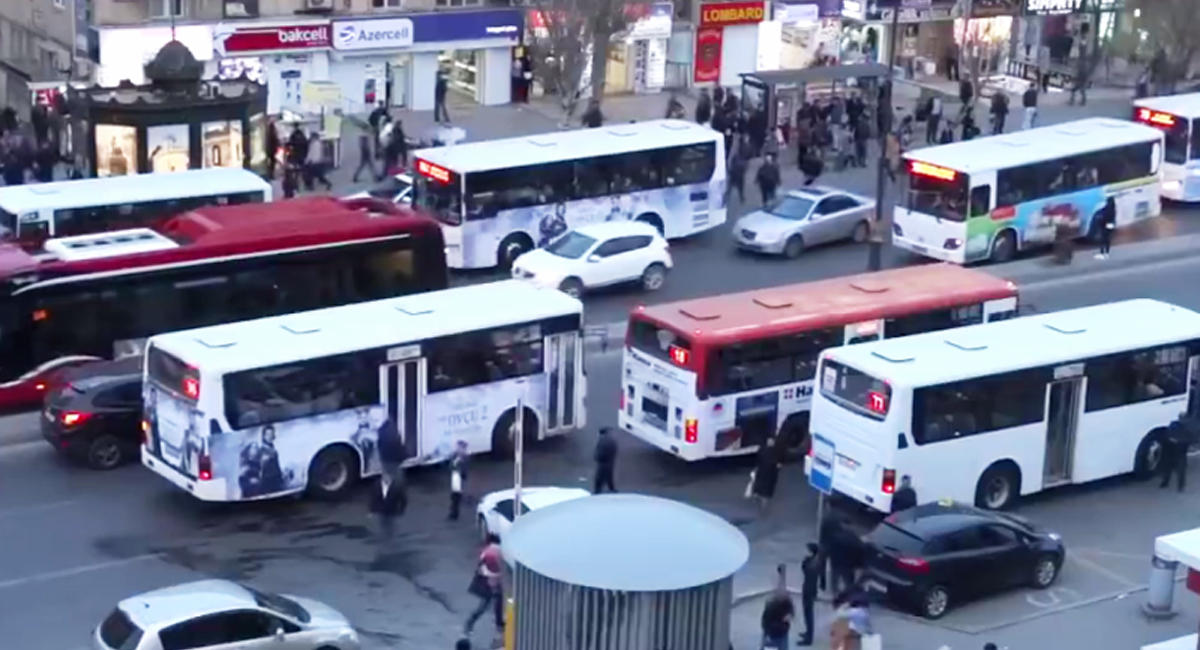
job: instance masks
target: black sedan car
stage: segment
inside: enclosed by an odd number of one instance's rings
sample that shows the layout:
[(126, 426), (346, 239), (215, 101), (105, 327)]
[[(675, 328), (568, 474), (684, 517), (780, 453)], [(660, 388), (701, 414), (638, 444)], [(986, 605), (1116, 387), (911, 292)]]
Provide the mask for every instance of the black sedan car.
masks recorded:
[(1014, 587), (1027, 586), (1043, 589), (1055, 582), (1065, 557), (1065, 549), (1059, 535), (1041, 530), (1025, 520), (1010, 514), (988, 511), (953, 502), (944, 501), (921, 505), (889, 516), (865, 537), (866, 583), (868, 588), (886, 592), (889, 601), (914, 609), (925, 618), (940, 619), (954, 604)]
[(137, 458), (141, 437), (142, 400), (140, 358), (132, 358), (91, 364), (74, 369), (45, 396), (41, 425), (43, 435), (59, 452), (94, 469), (108, 470)]

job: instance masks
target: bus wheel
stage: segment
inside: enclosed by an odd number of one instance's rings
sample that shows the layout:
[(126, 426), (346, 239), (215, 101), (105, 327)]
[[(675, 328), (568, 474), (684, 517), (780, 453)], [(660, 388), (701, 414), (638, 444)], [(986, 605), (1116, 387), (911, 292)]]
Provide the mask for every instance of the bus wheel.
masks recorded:
[(977, 485), (975, 502), (977, 507), (992, 510), (1000, 510), (1009, 507), (1019, 494), (1020, 486), (1019, 472), (1008, 462), (995, 463), (985, 471)]
[(658, 231), (660, 235), (665, 237), (664, 225), (661, 219), (658, 215), (651, 213), (646, 213), (638, 216), (635, 221), (649, 224), (654, 227)]
[(990, 259), (993, 263), (1002, 263), (1010, 261), (1014, 256), (1016, 251), (1015, 238), (1011, 230), (1005, 230), (999, 234), (993, 243)]
[[(502, 459), (509, 459), (513, 457), (515, 450), (515, 409), (509, 409), (501, 415), (494, 427), (492, 437), (492, 453)], [(538, 418), (532, 409), (525, 407), (522, 425), (524, 440), (526, 444), (536, 441), (538, 437)]]
[(1152, 478), (1159, 471), (1163, 458), (1164, 448), (1163, 444), (1164, 434), (1161, 429), (1155, 429), (1146, 435), (1137, 448), (1134, 466), (1134, 477), (1140, 480), (1146, 480)]
[(328, 499), (340, 497), (356, 482), (359, 477), (357, 456), (351, 451), (343, 446), (332, 446), (321, 451), (310, 464), (308, 476), (308, 490), (313, 496)]
[(790, 414), (785, 420), (779, 430), (779, 440), (786, 459), (793, 461), (802, 459), (807, 453), (811, 443), (809, 428), (809, 412)]
[(513, 233), (508, 236), (500, 243), (497, 253), (497, 261), (498, 265), (502, 270), (506, 271), (510, 270), (516, 259), (523, 254), (533, 249), (533, 243), (531, 239), (523, 233)]

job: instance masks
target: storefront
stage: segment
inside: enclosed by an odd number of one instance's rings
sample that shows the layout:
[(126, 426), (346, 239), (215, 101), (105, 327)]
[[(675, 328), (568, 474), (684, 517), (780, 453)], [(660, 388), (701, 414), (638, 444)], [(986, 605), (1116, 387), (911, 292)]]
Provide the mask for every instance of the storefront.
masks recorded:
[[(943, 66), (948, 54), (954, 51), (955, 38), (954, 23), (955, 0), (930, 0), (923, 6), (901, 0), (844, 0), (842, 9), (843, 27), (841, 42), (841, 57), (844, 62), (872, 62), (887, 63), (893, 19), (898, 23), (896, 50), (896, 66), (903, 68), (910, 77), (927, 75), (944, 72)], [(899, 15), (893, 16), (898, 9)]]
[(216, 63), (221, 78), (235, 78), (243, 74), (251, 80), (260, 80), (266, 84), (268, 91), (268, 112), (274, 114), (287, 110), (299, 113), (307, 112), (302, 100), (304, 86), (308, 82), (329, 80), (331, 33), (329, 21), (310, 21), (298, 23), (244, 26), (218, 25), (213, 29), (213, 47), (220, 60)]
[(94, 82), (102, 86), (115, 86), (125, 80), (137, 85), (146, 83), (145, 67), (168, 41), (175, 40), (186, 46), (193, 57), (204, 65), (204, 77), (211, 77), (217, 73), (213, 44), (213, 27), (209, 25), (189, 25), (176, 25), (173, 36), (171, 27), (98, 27), (99, 58)]
[(627, 10), (631, 12), (631, 24), (624, 34), (616, 35), (609, 47), (604, 93), (636, 93), (657, 92), (663, 88), (666, 78), (666, 67), (669, 39), (671, 38), (673, 6), (671, 2), (659, 2), (648, 5), (627, 4)]
[(694, 64), (693, 79), (696, 84), (705, 85), (713, 84), (728, 87), (740, 85), (742, 73), (756, 72), (759, 65), (759, 49), (761, 24), (766, 18), (766, 3), (762, 0), (755, 1), (709, 2), (699, 4), (699, 17), (694, 52)]
[[(774, 30), (778, 32), (778, 69), (800, 69), (815, 65), (832, 64), (838, 60), (838, 49), (841, 27), (841, 0), (822, 0), (818, 2), (773, 2), (773, 16)], [(760, 64), (760, 70), (769, 68)]]
[(524, 18), (519, 10), (499, 9), (482, 11), (465, 11), (413, 14), (372, 19), (338, 20), (333, 21), (333, 52), (329, 67), (330, 79), (340, 84), (346, 111), (362, 112), (377, 101), (418, 110), (433, 109), (436, 78), (439, 69), (446, 72), (449, 90), (459, 96), (484, 105), (504, 104), (511, 101), (512, 48), (520, 43)]
[[(1039, 68), (1048, 72), (1048, 83), (1053, 86), (1069, 86), (1079, 54), (1095, 46), (1098, 40), (1110, 39), (1116, 28), (1120, 14), (1124, 7), (1124, 0), (1024, 0), (1021, 15), (1015, 26), (1015, 53), (1009, 65), (1009, 74), (1031, 79), (1035, 77)], [(1095, 28), (1098, 16), (1099, 33)]]

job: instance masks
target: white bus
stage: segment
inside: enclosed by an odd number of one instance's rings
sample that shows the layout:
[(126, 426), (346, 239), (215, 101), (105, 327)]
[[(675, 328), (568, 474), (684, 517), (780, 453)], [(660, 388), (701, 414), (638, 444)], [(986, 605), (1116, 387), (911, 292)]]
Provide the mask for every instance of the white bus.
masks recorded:
[(620, 219), (647, 221), (669, 238), (680, 238), (721, 225), (726, 219), (725, 187), (726, 175), (723, 135), (702, 125), (680, 120), (657, 120), (472, 143), (415, 151), (415, 205), (442, 221), (450, 268), (508, 267), (522, 253), (548, 243), (569, 228), (588, 223)]
[(306, 490), (321, 497), (339, 494), (360, 478), (380, 471), (375, 448), (381, 426), (394, 426), (400, 433), (410, 466), (444, 460), (457, 442), (466, 442), (469, 452), (511, 453), (518, 400), (524, 404), (522, 425), (527, 442), (565, 433), (584, 424), (586, 383), (582, 365), (581, 302), (558, 291), (512, 280), (164, 334), (150, 338), (145, 363), (142, 464), (206, 502), (262, 499)]
[(1161, 194), (1166, 198), (1184, 202), (1200, 201), (1200, 92), (1184, 94), (1144, 98), (1134, 101), (1133, 117), (1135, 121), (1161, 129), (1165, 138)]
[(1161, 301), (1138, 299), (827, 350), (822, 355), (810, 419), (814, 442), (807, 465), (832, 468), (832, 490), (886, 513), (899, 478), (909, 474), (921, 501), (948, 498), (995, 509), (1006, 507), (1019, 497), (1064, 484), (1076, 484), (1130, 472), (1147, 477), (1159, 467), (1165, 427), (1188, 409), (1189, 396), (1196, 388), (1200, 350), (1200, 314)]
[(910, 151), (905, 156), (909, 188), (894, 209), (892, 245), (935, 259), (959, 263), (987, 260), (1002, 262), (1011, 259), (1018, 251), (1052, 243), (1060, 223), (1081, 236), (1099, 236), (1099, 214), (1109, 197), (1115, 198), (1117, 227), (1160, 215), (1159, 175), (1164, 136), (1157, 129), (1132, 122), (1108, 118), (1091, 118), (1072, 122)]
[(272, 197), (271, 185), (252, 171), (238, 168), (211, 168), (174, 172), (162, 172), (0, 187), (0, 239), (16, 239), (26, 248), (37, 248), (47, 239), (132, 228), (152, 226), (176, 214), (196, 207), (270, 201)]

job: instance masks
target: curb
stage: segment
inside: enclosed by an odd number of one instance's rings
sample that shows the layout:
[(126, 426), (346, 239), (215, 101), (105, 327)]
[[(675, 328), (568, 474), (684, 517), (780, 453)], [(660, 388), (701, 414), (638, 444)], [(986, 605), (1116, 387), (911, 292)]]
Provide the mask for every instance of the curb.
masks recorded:
[(1114, 246), (1115, 257), (1107, 261), (1099, 261), (1091, 258), (1092, 247), (1086, 244), (1076, 246), (1074, 262), (1064, 265), (1054, 264), (1051, 256), (1046, 255), (1001, 265), (985, 267), (985, 271), (1017, 283), (1018, 287), (1029, 285), (1049, 284), (1086, 275), (1115, 270), (1125, 270), (1173, 261), (1196, 256), (1200, 249), (1200, 234), (1188, 234), (1171, 237), (1137, 242)]

